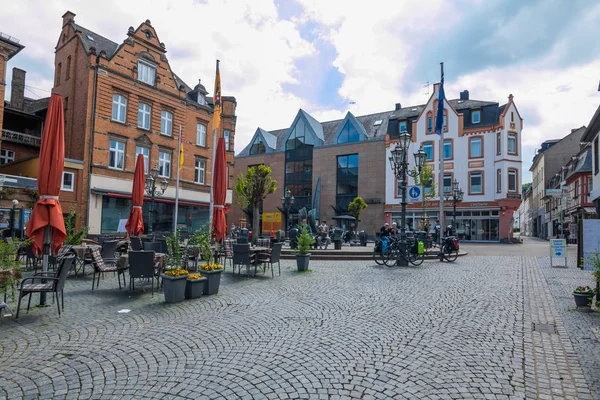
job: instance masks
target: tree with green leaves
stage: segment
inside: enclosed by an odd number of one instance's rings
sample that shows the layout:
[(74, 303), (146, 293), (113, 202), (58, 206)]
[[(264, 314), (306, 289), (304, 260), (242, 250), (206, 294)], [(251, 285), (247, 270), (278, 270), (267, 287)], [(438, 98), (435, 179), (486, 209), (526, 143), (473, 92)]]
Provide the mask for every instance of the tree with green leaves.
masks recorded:
[[(421, 187), (423, 215), (425, 215), (425, 203), (437, 197), (438, 197), (437, 186), (433, 177), (433, 170), (432, 166), (426, 163), (421, 169), (419, 174), (415, 178), (415, 184)], [(426, 193), (426, 187), (428, 190)]]
[(67, 235), (64, 241), (64, 245), (79, 245), (86, 236), (87, 234), (87, 228), (84, 226), (79, 229), (80, 230), (75, 230), (76, 220), (76, 215), (75, 208), (71, 207), (69, 214), (64, 218), (65, 227)]
[(368, 207), (367, 203), (361, 198), (363, 197), (356, 197), (356, 198), (352, 200), (353, 201), (349, 203), (348, 208), (349, 213), (353, 216), (356, 220), (355, 230), (358, 231), (357, 226), (358, 226), (358, 222), (360, 218), (361, 213), (364, 209)]
[(262, 201), (269, 195), (275, 192), (277, 187), (277, 183), (271, 176), (271, 168), (264, 165), (259, 165), (256, 167), (249, 167), (245, 174), (241, 173), (238, 177), (234, 187), (234, 191), (236, 195), (236, 203), (243, 209), (249, 207), (252, 209), (253, 215), (252, 227), (254, 231), (253, 238), (259, 237), (260, 232), (258, 231), (260, 224), (260, 219), (259, 208)]

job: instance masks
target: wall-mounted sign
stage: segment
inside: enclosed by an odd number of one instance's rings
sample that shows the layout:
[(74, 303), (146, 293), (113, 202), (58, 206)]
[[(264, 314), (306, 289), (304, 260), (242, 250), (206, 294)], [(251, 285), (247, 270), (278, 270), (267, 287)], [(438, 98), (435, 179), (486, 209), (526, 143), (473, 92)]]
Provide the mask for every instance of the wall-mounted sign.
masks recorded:
[(365, 202), (368, 204), (378, 204), (382, 203), (382, 200), (379, 198), (372, 198), (368, 199), (365, 199)]
[(513, 193), (508, 193), (507, 196), (508, 199), (521, 199), (521, 194)]

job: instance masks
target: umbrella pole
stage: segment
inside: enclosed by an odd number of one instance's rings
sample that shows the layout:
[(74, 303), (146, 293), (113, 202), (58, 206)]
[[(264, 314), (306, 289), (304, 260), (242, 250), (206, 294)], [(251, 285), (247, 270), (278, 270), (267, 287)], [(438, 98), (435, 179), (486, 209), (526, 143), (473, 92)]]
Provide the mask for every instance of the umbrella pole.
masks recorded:
[[(45, 273), (48, 271), (49, 261), (49, 256), (51, 251), (52, 241), (52, 229), (49, 225), (44, 228), (44, 238), (43, 257), (42, 272)], [(46, 293), (41, 291), (40, 296), (40, 306), (46, 306)], [(42, 283), (46, 282), (43, 278)]]

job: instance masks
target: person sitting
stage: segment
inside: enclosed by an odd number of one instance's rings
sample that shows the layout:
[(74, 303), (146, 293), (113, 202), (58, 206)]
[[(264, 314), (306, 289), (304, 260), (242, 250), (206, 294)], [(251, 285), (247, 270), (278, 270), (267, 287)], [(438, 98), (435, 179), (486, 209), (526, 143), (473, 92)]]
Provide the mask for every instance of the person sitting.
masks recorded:
[(390, 236), (390, 231), (389, 223), (386, 222), (382, 227), (380, 230), (380, 236), (383, 237), (381, 238)]
[(328, 246), (331, 242), (329, 235), (329, 228), (326, 223), (326, 221), (322, 221), (322, 223), (318, 228), (319, 232), (319, 236), (317, 238), (318, 247), (321, 248), (324, 246), (324, 248), (326, 251)]
[(389, 235), (391, 236), (395, 236), (399, 234), (400, 233), (398, 229), (397, 224), (398, 223), (394, 222), (392, 224), (391, 230), (390, 228)]

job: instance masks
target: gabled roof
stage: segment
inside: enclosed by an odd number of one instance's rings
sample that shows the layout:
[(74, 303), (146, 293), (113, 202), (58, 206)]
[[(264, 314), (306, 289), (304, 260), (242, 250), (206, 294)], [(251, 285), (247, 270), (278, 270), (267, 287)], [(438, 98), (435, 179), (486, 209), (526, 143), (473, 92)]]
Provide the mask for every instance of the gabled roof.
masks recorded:
[(266, 146), (267, 146), (272, 150), (276, 150), (277, 144), (277, 137), (266, 131), (261, 128), (258, 128), (258, 130), (262, 136)]
[(367, 139), (367, 133), (364, 127), (356, 118), (351, 112), (347, 112), (345, 117), (335, 130), (334, 139), (336, 141), (347, 122), (350, 122), (362, 137), (361, 140)]
[(498, 103), (494, 102), (475, 100), (470, 100), (472, 99), (466, 100), (454, 99), (447, 101), (456, 109), (454, 110), (467, 109), (480, 108), (485, 106), (498, 105)]
[(72, 22), (71, 23), (73, 29), (77, 32), (81, 32), (81, 36), (82, 42), (87, 53), (90, 54), (90, 48), (93, 47), (96, 49), (96, 53), (98, 54), (102, 51), (105, 51), (109, 59), (113, 55), (118, 48), (118, 44), (98, 34)]
[(305, 110), (300, 109), (299, 114), (303, 115), (307, 120), (312, 129), (316, 135), (320, 140), (324, 141), (323, 128), (321, 124), (314, 118), (309, 114), (304, 111)]

